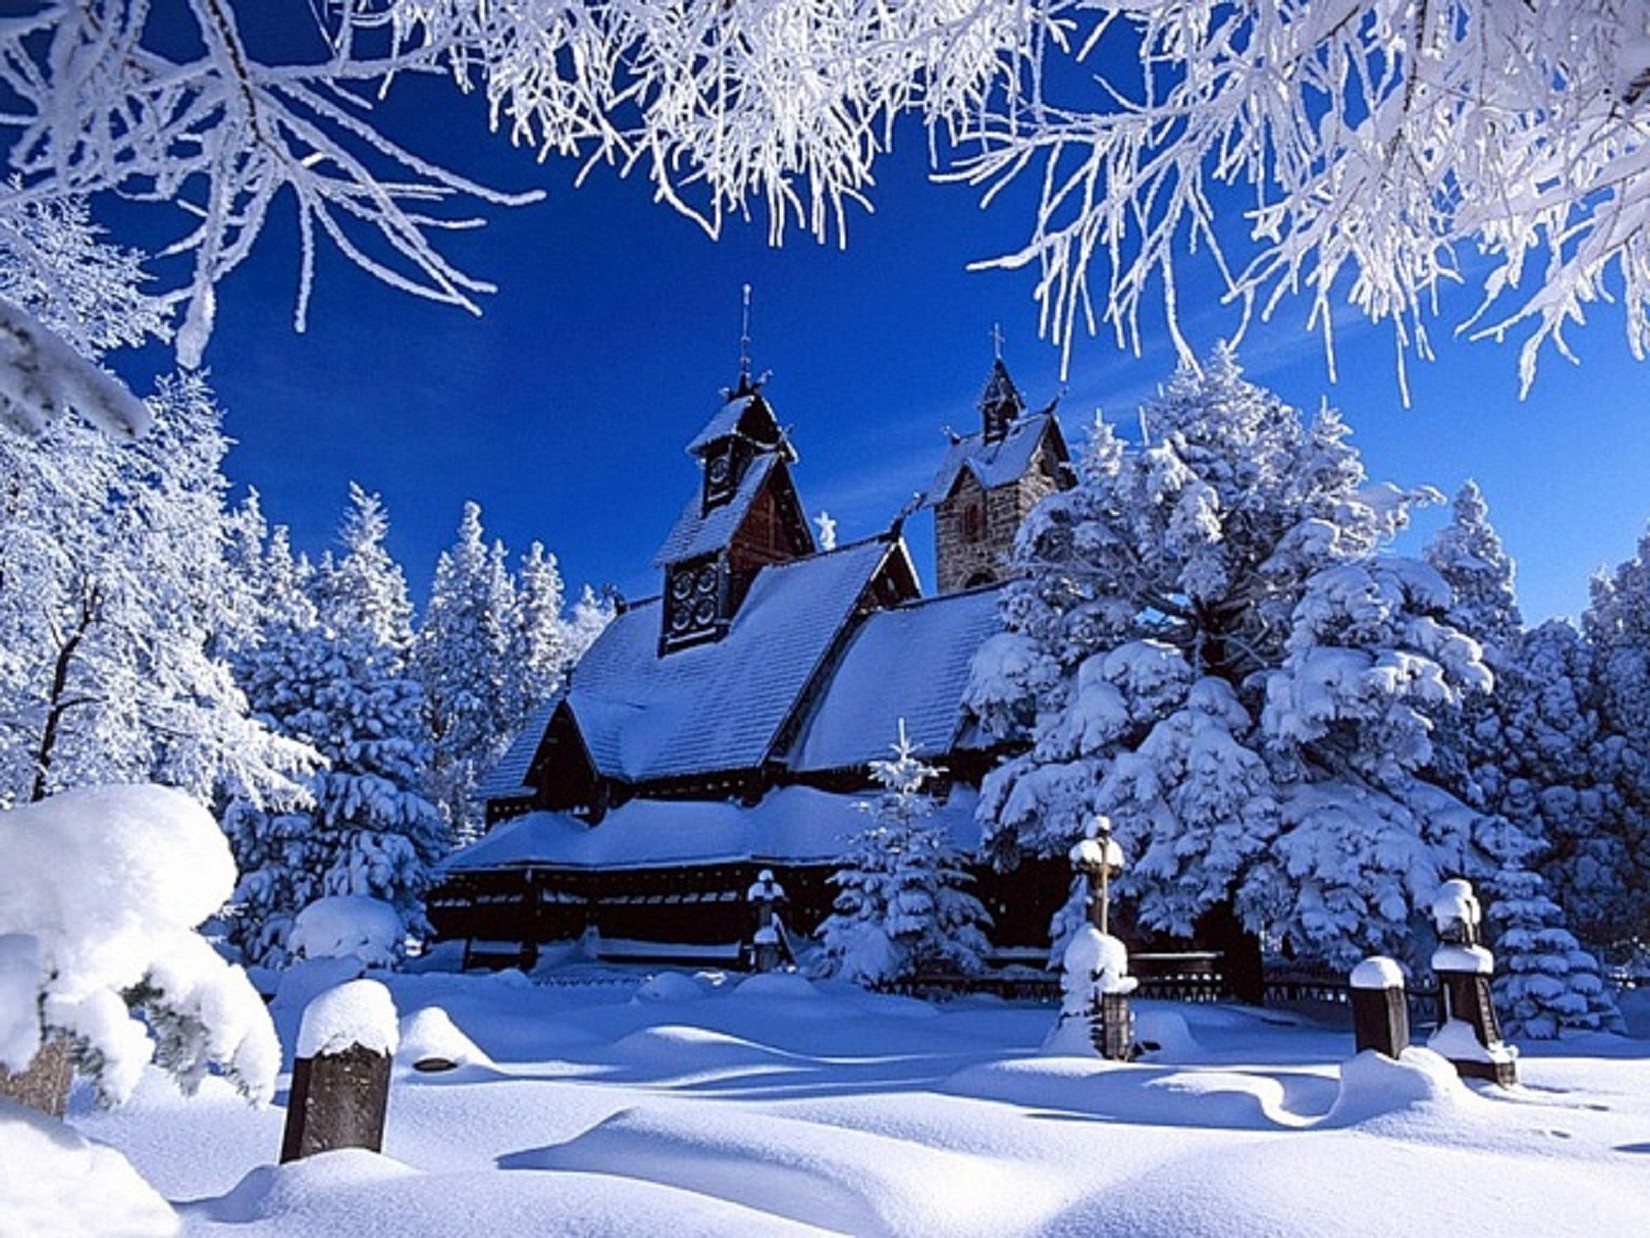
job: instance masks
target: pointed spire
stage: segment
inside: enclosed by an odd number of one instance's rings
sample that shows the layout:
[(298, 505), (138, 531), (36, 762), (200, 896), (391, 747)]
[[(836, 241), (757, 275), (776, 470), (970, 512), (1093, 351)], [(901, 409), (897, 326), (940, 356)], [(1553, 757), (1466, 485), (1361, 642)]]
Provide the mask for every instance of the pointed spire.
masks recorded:
[(983, 420), (983, 440), (988, 443), (1002, 440), (1015, 420), (1025, 411), (1026, 405), (999, 355), (994, 361), (990, 375), (979, 402)]

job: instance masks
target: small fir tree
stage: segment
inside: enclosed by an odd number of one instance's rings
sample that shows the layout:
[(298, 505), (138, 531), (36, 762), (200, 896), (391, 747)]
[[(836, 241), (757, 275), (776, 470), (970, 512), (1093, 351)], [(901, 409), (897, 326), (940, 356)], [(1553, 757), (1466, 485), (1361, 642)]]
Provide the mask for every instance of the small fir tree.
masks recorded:
[(1624, 1022), (1593, 955), (1583, 949), (1564, 924), (1564, 913), (1547, 895), (1540, 875), (1518, 866), (1497, 874), (1490, 884), (1492, 899), (1487, 916), (1497, 932), (1492, 943), (1497, 957), (1496, 1005), (1510, 1035), (1551, 1040), (1566, 1031), (1625, 1032)]
[(839, 888), (834, 913), (819, 928), (823, 949), (818, 972), (868, 986), (884, 985), (928, 970), (951, 969), (971, 974), (981, 969), (988, 945), (981, 928), (990, 922), (984, 907), (964, 887), (970, 879), (942, 830), (927, 823), (935, 804), (920, 788), (939, 771), (917, 759), (901, 719), (893, 758), (871, 762), (871, 775), (884, 789), (875, 801), (858, 805), (874, 822), (852, 839), (831, 882)]

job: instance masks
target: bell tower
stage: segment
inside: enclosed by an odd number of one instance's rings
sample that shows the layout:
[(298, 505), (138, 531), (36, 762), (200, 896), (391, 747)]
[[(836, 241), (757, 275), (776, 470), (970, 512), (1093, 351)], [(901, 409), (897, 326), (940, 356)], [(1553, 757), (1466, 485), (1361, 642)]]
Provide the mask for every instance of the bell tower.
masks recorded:
[(1069, 454), (1055, 414), (1055, 402), (1032, 414), (999, 355), (995, 359), (977, 404), (981, 429), (965, 436), (952, 435), (950, 450), (924, 501), (935, 513), (936, 582), (941, 594), (994, 583), (1009, 578), (1011, 553), (1019, 527), (1036, 503), (1049, 493), (1070, 486)]

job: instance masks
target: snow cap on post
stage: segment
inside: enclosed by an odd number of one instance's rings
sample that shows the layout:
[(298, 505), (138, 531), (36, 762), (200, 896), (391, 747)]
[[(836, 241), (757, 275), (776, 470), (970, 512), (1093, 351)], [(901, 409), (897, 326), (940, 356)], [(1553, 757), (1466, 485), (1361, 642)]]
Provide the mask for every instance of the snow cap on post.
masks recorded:
[(1387, 956), (1372, 956), (1361, 961), (1353, 970), (1350, 977), (1351, 988), (1369, 990), (1401, 989), (1406, 984), (1399, 963)]
[(387, 987), (377, 980), (357, 979), (334, 987), (314, 999), (304, 1011), (296, 1048), (298, 1059), (337, 1054), (356, 1046), (389, 1056), (398, 1048), (398, 1020), (393, 1000)]
[(1124, 857), (1120, 845), (1110, 836), (1110, 819), (1098, 814), (1085, 828), (1085, 837), (1073, 846), (1068, 855), (1073, 867), (1083, 873), (1097, 876), (1104, 868), (1110, 878), (1120, 874), (1124, 865)]
[(1442, 933), (1457, 925), (1463, 925), (1475, 929), (1481, 924), (1481, 909), (1470, 882), (1463, 879), (1451, 879), (1444, 883), (1431, 905), (1431, 913), (1438, 931)]

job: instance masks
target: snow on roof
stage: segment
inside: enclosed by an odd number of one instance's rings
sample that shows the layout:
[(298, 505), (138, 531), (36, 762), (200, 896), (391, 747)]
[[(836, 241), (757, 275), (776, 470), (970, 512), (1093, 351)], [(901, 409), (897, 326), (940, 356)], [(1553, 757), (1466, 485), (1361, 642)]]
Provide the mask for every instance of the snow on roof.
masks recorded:
[(964, 436), (953, 444), (924, 501), (929, 506), (939, 503), (949, 495), (960, 473), (965, 469), (972, 472), (983, 488), (992, 489), (1018, 479), (1030, 470), (1044, 431), (1053, 423), (1054, 415), (1050, 409), (1038, 413), (1022, 416), (1013, 422), (1003, 440), (988, 443), (983, 441), (983, 431)]
[(589, 753), (600, 774), (632, 781), (756, 767), (766, 759), (779, 730), (891, 547), (876, 539), (760, 570), (723, 639), (659, 656), (660, 601), (641, 604), (614, 619), (586, 653), (573, 674), (568, 700)]
[[(593, 828), (567, 815), (545, 812), (530, 813), (501, 824), (477, 842), (450, 855), (439, 867), (447, 874), (533, 867), (603, 870), (730, 863), (810, 864), (831, 862), (841, 855), (851, 837), (871, 824), (869, 816), (855, 807), (867, 797), (832, 793), (792, 785), (775, 790), (753, 808), (726, 801), (633, 800), (609, 813)], [(958, 787), (932, 817), (956, 848), (973, 851), (980, 840), (974, 816), (978, 795)]]
[(795, 770), (828, 770), (858, 766), (887, 755), (901, 717), (918, 754), (930, 758), (956, 748), (963, 720), (962, 705), (974, 653), (989, 636), (1001, 630), (998, 608), (1002, 585), (910, 603), (870, 615), (857, 630), (792, 750), (789, 764)]
[(695, 454), (716, 440), (730, 436), (736, 433), (745, 414), (759, 398), (759, 392), (755, 390), (744, 390), (731, 396), (687, 446), (686, 450), (691, 454)]
[(752, 460), (740, 482), (737, 491), (728, 502), (704, 512), (700, 495), (696, 493), (689, 501), (653, 559), (653, 567), (661, 567), (717, 551), (727, 546), (738, 530), (765, 482), (779, 461), (778, 454), (765, 453)]
[(527, 779), (531, 764), (554, 711), (565, 696), (560, 691), (529, 716), (523, 727), (497, 762), (477, 784), (477, 797), (483, 799), (506, 798), (528, 793)]

